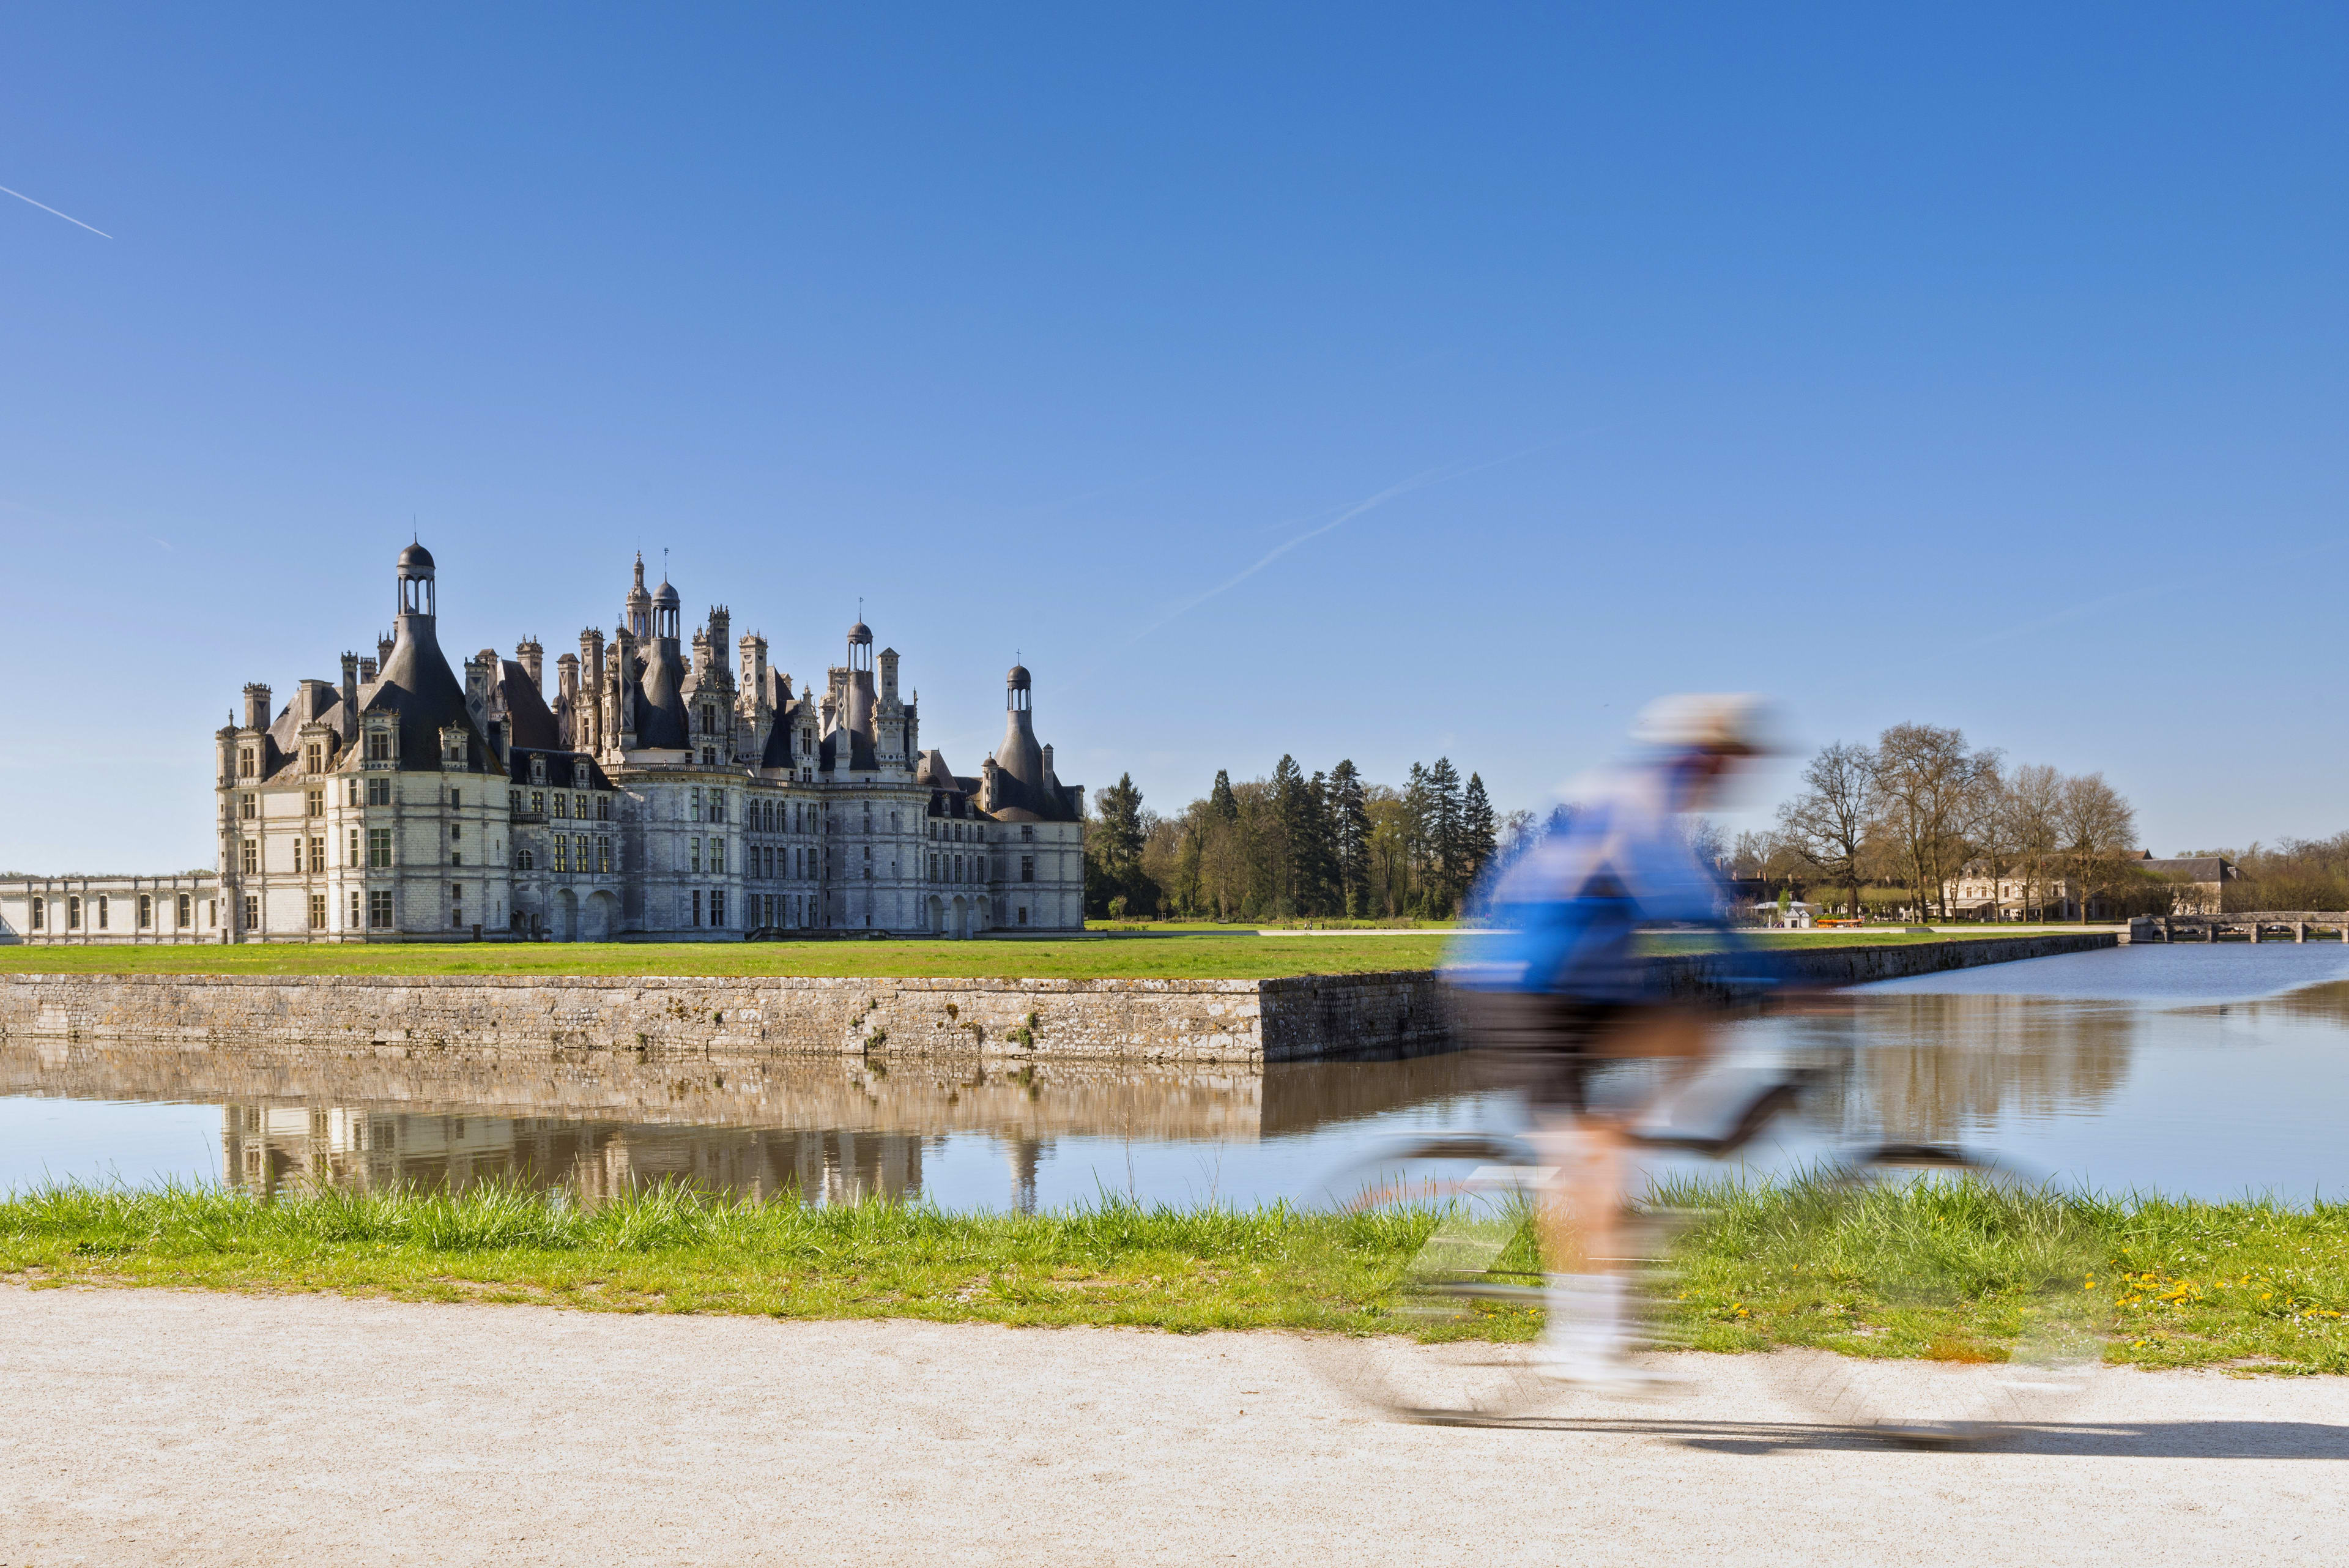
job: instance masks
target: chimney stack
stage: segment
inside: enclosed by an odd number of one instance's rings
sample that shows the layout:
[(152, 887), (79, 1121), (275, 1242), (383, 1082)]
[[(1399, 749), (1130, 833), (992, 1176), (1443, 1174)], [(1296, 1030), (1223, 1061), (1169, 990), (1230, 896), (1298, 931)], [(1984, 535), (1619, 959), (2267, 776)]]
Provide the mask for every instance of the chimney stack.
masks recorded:
[(378, 669), (388, 667), (394, 646), (394, 639), (390, 634), (379, 632), (378, 639)]
[(347, 716), (356, 713), (359, 660), (356, 652), (345, 651), (340, 655), (341, 670), (341, 698)]
[(244, 709), (243, 728), (251, 730), (266, 730), (270, 723), (272, 689), (265, 683), (248, 683), (243, 689)]
[(543, 697), (543, 647), (533, 636), (517, 644), (517, 660), (523, 668), (533, 688)]

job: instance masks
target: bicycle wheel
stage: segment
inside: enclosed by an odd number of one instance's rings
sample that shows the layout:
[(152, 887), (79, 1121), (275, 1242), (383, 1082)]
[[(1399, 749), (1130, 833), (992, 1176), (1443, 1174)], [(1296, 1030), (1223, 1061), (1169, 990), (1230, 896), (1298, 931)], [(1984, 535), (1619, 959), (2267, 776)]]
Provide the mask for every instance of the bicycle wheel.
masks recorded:
[(1953, 1446), (1980, 1443), (2050, 1418), (2085, 1393), (2104, 1355), (2103, 1324), (2087, 1283), (2101, 1258), (2096, 1237), (2074, 1208), (2037, 1182), (1984, 1156), (1944, 1147), (1888, 1144), (1804, 1186), (1786, 1238), (1816, 1297), (1808, 1309), (1825, 1327), (1804, 1334), (1816, 1347), (1785, 1354), (1790, 1390), (1823, 1417), (1907, 1445)]
[(1556, 1398), (1558, 1390), (1534, 1368), (1529, 1351), (1543, 1324), (1544, 1279), (1529, 1219), (1536, 1196), (1554, 1179), (1520, 1138), (1467, 1134), (1413, 1143), (1342, 1167), (1324, 1183), (1323, 1199), (1334, 1217), (1319, 1253), (1304, 1262), (1329, 1300), (1344, 1303), (1366, 1335), (1328, 1334), (1309, 1337), (1305, 1346), (1317, 1372), (1351, 1397), (1398, 1417), (1433, 1423), (1485, 1423), (1529, 1414)]

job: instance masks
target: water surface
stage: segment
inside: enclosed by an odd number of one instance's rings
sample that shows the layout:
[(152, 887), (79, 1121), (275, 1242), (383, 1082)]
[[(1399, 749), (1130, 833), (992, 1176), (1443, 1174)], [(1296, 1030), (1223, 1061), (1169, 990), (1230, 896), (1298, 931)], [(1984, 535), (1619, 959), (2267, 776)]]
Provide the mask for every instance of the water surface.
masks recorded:
[[(928, 1198), (956, 1208), (1051, 1206), (1116, 1194), (1179, 1203), (1314, 1198), (1345, 1160), (1404, 1132), (1513, 1121), (1515, 1108), (1456, 1054), (1397, 1062), (1191, 1068), (906, 1058), (667, 1063), (412, 1061), (250, 1049), (0, 1044), (0, 1189), (57, 1179), (222, 1181), (262, 1194), (322, 1181), (367, 1189), (505, 1179), (599, 1197), (666, 1179), (748, 1196), (837, 1201), (874, 1194)], [(2299, 1201), (2344, 1188), (2342, 1127), (2349, 1111), (2349, 955), (2339, 944), (2136, 947), (1981, 968), (1866, 988), (1848, 1017), (1755, 1020), (1733, 1031), (1737, 1051), (1833, 1059), (1842, 1069), (1806, 1125), (1788, 1124), (1746, 1154), (1751, 1170), (1789, 1169), (1847, 1138), (1878, 1136), (1985, 1145), (2075, 1183), (2213, 1197), (2267, 1191)]]

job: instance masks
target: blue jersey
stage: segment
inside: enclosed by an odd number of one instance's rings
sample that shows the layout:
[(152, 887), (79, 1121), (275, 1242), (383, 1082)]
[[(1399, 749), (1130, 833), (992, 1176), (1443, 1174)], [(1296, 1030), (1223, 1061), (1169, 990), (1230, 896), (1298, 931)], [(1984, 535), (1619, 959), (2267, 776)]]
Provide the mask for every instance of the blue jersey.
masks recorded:
[(1636, 933), (1642, 924), (1699, 923), (1720, 928), (1723, 888), (1691, 849), (1678, 821), (1680, 770), (1676, 759), (1661, 759), (1623, 770), (1597, 799), (1577, 807), (1563, 826), (1552, 829), (1500, 873), (1489, 888), (1486, 911), (1495, 932), (1458, 940), (1450, 978), (1468, 989), (1545, 992), (1599, 1002), (1631, 1002), (1651, 995), (1650, 971), (1636, 950)]

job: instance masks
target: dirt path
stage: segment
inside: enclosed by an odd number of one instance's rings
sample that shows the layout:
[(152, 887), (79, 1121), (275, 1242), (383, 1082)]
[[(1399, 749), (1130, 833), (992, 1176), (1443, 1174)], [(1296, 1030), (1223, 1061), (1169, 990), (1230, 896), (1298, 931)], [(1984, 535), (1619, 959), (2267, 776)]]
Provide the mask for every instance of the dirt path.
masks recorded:
[(584, 1314), (525, 1308), (0, 1287), (0, 1565), (105, 1563), (2338, 1563), (2344, 1550), (2336, 1504), (2349, 1479), (2349, 1379), (2238, 1380), (2202, 1375), (2115, 1373), (2065, 1427), (2004, 1452), (1890, 1451), (1801, 1423), (1752, 1357), (1707, 1362), (1708, 1392), (1666, 1407), (1595, 1405), (1544, 1430), (1464, 1430), (1384, 1425), (1326, 1391), (1287, 1337)]

